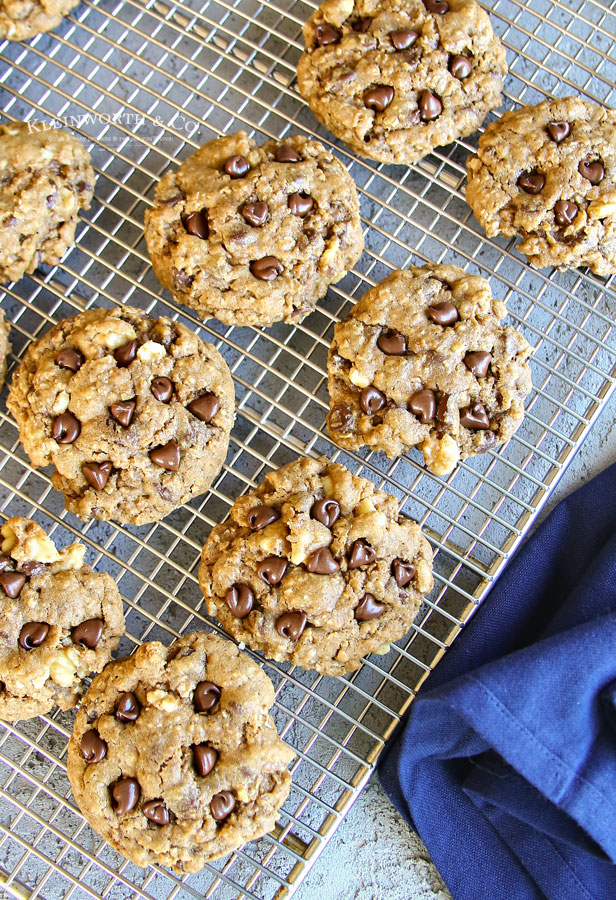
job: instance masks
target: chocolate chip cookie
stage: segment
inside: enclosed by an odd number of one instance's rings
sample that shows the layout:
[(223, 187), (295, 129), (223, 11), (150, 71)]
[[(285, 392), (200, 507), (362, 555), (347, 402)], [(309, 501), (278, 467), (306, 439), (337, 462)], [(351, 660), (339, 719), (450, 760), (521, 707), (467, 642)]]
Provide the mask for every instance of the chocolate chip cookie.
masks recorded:
[(85, 547), (79, 542), (59, 551), (40, 526), (26, 518), (13, 517), (1, 527), (0, 582), (0, 718), (10, 720), (28, 718), (48, 712), (56, 705), (65, 710), (75, 706), (84, 688), (84, 679), (88, 673), (101, 671), (109, 660), (124, 630), (122, 601), (114, 581), (107, 573), (97, 573), (84, 563)]
[(143, 644), (132, 657), (114, 661), (93, 682), (80, 707), (68, 748), (68, 773), (75, 800), (90, 825), (116, 849), (138, 866), (157, 863), (172, 867), (179, 872), (198, 872), (206, 862), (224, 855), (273, 829), (278, 811), (289, 793), (291, 777), (286, 767), (295, 754), (280, 739), (269, 711), (274, 701), (274, 687), (260, 667), (228, 641), (207, 633), (185, 635), (167, 648), (157, 642)]
[(65, 495), (67, 509), (86, 519), (91, 517), (141, 525), (155, 521), (205, 491), (223, 464), (234, 418), (234, 390), (229, 370), (219, 352), (181, 324), (163, 317), (157, 319), (129, 306), (109, 310), (89, 310), (59, 323), (28, 349), (13, 378), (7, 405), (17, 421), (21, 441), (34, 466), (55, 465), (51, 483)]
[(95, 177), (90, 161), (90, 156), (77, 137), (62, 129), (37, 130), (43, 125), (15, 122), (0, 125), (0, 271), (0, 282), (18, 281), (25, 273), (32, 273), (41, 263), (56, 264), (74, 240), (79, 210), (89, 208), (93, 193)]
[(203, 320), (213, 315), (225, 324), (267, 326), (281, 320), (296, 322), (313, 310), (318, 299), (356, 263), (364, 249), (356, 187), (343, 165), (317, 142), (298, 137), (258, 145), (242, 131), (205, 144), (174, 172), (163, 177), (156, 190), (154, 206), (145, 216), (145, 236), (155, 274), (178, 302), (192, 307)]
[(367, 480), (351, 474), (344, 466), (321, 459), (301, 459), (268, 474), (260, 487), (235, 501), (228, 522), (214, 527), (203, 549), (199, 578), (209, 615), (215, 615), (229, 634), (270, 658), (335, 676), (358, 668), (363, 655), (388, 652), (390, 643), (407, 633), (426, 592), (432, 588), (432, 552), (417, 523), (399, 515), (397, 501)]
[(9, 341), (10, 326), (6, 321), (3, 310), (0, 309), (0, 390), (2, 387), (6, 378), (7, 368), (7, 357), (11, 350), (11, 345)]
[(480, 139), (477, 154), (468, 160), (467, 201), (488, 235), (520, 236), (519, 247), (531, 264), (539, 267), (554, 266), (564, 269), (585, 265), (598, 275), (616, 274), (616, 112), (582, 99), (572, 97), (548, 101), (507, 113), (497, 122), (490, 125)]
[(502, 302), (493, 298), (488, 281), (450, 265), (428, 265), (395, 272), (363, 296), (345, 319), (336, 325), (328, 360), (330, 407), (327, 424), (331, 439), (344, 448), (356, 450), (365, 445), (395, 458), (416, 444), (421, 446), (427, 468), (439, 476), (451, 472), (459, 459), (482, 453), (509, 439), (521, 423), (524, 413), (524, 400), (531, 390), (530, 346), (518, 330), (500, 325), (507, 309)]
[(0, 0), (0, 39), (6, 39), (14, 41), (24, 41), (37, 34), (47, 32), (55, 29), (66, 15), (78, 4), (79, 0)]
[(474, 0), (325, 0), (304, 27), (305, 50), (297, 69), (299, 89), (318, 120), (359, 155), (387, 163), (413, 164), (435, 148), (477, 131), (490, 110), (500, 105), (506, 65), (504, 49), (493, 32), (488, 16)]

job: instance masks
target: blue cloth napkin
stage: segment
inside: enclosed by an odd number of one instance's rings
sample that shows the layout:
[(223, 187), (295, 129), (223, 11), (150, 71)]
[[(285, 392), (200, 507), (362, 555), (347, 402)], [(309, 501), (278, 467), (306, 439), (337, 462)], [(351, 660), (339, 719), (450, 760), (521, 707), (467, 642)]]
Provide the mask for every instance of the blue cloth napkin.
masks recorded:
[(398, 810), (411, 822), (425, 843), (455, 900), (616, 900), (616, 508), (616, 464), (561, 502), (512, 560), (486, 600), (428, 680), (411, 707), (409, 717), (380, 766), (381, 781)]

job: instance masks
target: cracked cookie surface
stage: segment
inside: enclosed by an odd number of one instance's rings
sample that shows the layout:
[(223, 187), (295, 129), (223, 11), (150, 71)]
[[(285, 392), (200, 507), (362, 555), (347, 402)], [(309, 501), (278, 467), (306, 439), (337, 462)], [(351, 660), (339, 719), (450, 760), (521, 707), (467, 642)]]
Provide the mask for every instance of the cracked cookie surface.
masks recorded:
[(489, 238), (498, 234), (521, 237), (519, 248), (536, 267), (556, 266), (562, 269), (585, 265), (598, 275), (616, 274), (616, 112), (580, 98), (563, 98), (506, 113), (499, 121), (490, 125), (480, 139), (477, 154), (469, 158), (466, 199)]
[(399, 514), (397, 500), (335, 462), (303, 458), (269, 474), (257, 489), (235, 501), (228, 522), (214, 527), (203, 549), (199, 578), (209, 614), (215, 616), (232, 636), (269, 657), (330, 675), (339, 675), (358, 668), (363, 655), (389, 651), (389, 644), (407, 633), (426, 592), (432, 588), (432, 552), (417, 523)]
[(298, 64), (298, 88), (320, 123), (360, 155), (386, 163), (412, 164), (436, 148), (477, 130), (490, 110), (500, 105), (503, 80), (506, 70), (505, 52), (492, 29), (488, 15), (472, 0), (326, 0), (304, 26), (305, 51)]
[(530, 345), (517, 330), (500, 325), (507, 311), (503, 302), (493, 299), (488, 281), (452, 265), (429, 265), (396, 271), (362, 297), (346, 318), (336, 325), (328, 360), (330, 404), (327, 425), (332, 440), (344, 448), (356, 450), (365, 445), (394, 457), (419, 444), (428, 468), (439, 476), (451, 472), (459, 459), (482, 453), (508, 440), (521, 424), (524, 414), (524, 400), (531, 390)]
[(229, 370), (220, 353), (183, 325), (164, 317), (156, 319), (137, 309), (122, 306), (111, 310), (89, 310), (57, 324), (41, 339), (31, 344), (13, 377), (7, 404), (17, 421), (21, 440), (34, 466), (55, 465), (51, 483), (65, 495), (67, 509), (85, 519), (94, 517), (136, 524), (154, 522), (206, 490), (224, 462), (234, 415), (234, 390)]
[(59, 551), (38, 524), (21, 517), (12, 517), (1, 527), (0, 580), (0, 620), (3, 624), (0, 639), (0, 718), (10, 720), (28, 718), (48, 712), (56, 705), (65, 710), (75, 706), (84, 689), (84, 679), (90, 672), (100, 672), (109, 660), (124, 630), (122, 601), (114, 580), (106, 573), (97, 573), (84, 563), (85, 546), (77, 542)]
[(274, 701), (274, 686), (259, 666), (227, 640), (213, 635), (195, 632), (177, 640), (168, 648), (157, 642), (142, 644), (133, 656), (113, 662), (93, 682), (80, 707), (68, 748), (68, 775), (77, 804), (92, 827), (127, 858), (140, 866), (156, 863), (172, 867), (179, 872), (198, 872), (206, 862), (224, 855), (273, 829), (278, 810), (289, 793), (291, 778), (287, 768), (295, 753), (280, 740), (269, 711)]
[(66, 15), (78, 4), (80, 0), (0, 0), (0, 38), (15, 41), (27, 40), (37, 34), (47, 32), (55, 29)]
[(89, 209), (94, 189), (95, 175), (90, 163), (90, 156), (78, 138), (65, 129), (30, 130), (28, 123), (17, 122), (0, 125), (0, 219), (2, 226), (0, 233), (0, 282), (17, 281), (26, 273), (32, 273), (40, 263), (57, 264), (67, 248), (73, 244), (79, 209)]
[(318, 299), (356, 263), (364, 249), (356, 187), (343, 165), (317, 142), (298, 137), (258, 145), (242, 131), (205, 144), (175, 171), (164, 176), (157, 187), (153, 208), (145, 214), (145, 236), (155, 274), (177, 301), (193, 308), (202, 319), (214, 316), (225, 324), (267, 326), (281, 320), (296, 322), (313, 310)]

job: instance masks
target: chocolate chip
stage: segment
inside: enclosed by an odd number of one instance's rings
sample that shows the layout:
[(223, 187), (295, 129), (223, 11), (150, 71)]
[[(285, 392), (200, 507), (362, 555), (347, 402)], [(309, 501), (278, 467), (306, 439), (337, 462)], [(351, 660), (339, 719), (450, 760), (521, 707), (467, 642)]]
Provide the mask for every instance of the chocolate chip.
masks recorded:
[(321, 575), (331, 575), (337, 573), (340, 569), (340, 565), (327, 547), (323, 547), (312, 552), (306, 561), (306, 569), (311, 573)]
[(561, 200), (555, 203), (554, 207), (555, 221), (558, 226), (565, 227), (569, 225), (573, 222), (579, 211), (578, 207), (573, 201)]
[(0, 583), (6, 595), (12, 599), (18, 597), (25, 583), (26, 579), (26, 575), (16, 572), (3, 572), (0, 576)]
[(118, 815), (123, 815), (129, 812), (136, 807), (139, 801), (141, 792), (138, 780), (136, 778), (126, 777), (118, 780), (110, 786), (111, 800), (113, 811)]
[(96, 490), (101, 490), (105, 487), (112, 469), (112, 464), (110, 460), (100, 463), (91, 462), (82, 464), (82, 472), (85, 478), (92, 488)]
[(206, 743), (192, 745), (194, 767), (198, 776), (205, 777), (212, 771), (218, 759), (219, 755), (217, 751)]
[(397, 331), (391, 330), (383, 330), (377, 338), (377, 346), (385, 355), (402, 355), (407, 352), (408, 344), (406, 337)]
[(474, 351), (466, 353), (464, 357), (464, 363), (466, 367), (471, 373), (477, 377), (486, 377), (492, 360), (491, 354), (486, 351)]
[(178, 445), (174, 440), (170, 440), (165, 444), (157, 447), (149, 452), (149, 457), (154, 464), (161, 467), (174, 472), (178, 471), (180, 463), (180, 450)]
[(352, 544), (348, 560), (348, 568), (352, 569), (373, 563), (376, 559), (376, 552), (372, 546), (364, 539), (358, 539)]
[(242, 619), (246, 618), (250, 613), (254, 606), (255, 598), (253, 593), (249, 586), (245, 584), (236, 584), (227, 590), (225, 597), (225, 603), (231, 613), (235, 618)]
[(122, 401), (111, 405), (109, 408), (111, 415), (122, 427), (129, 427), (133, 419), (136, 407), (136, 399)]
[(65, 412), (55, 418), (52, 424), (52, 436), (55, 441), (60, 444), (68, 444), (72, 443), (79, 437), (81, 430), (81, 426), (79, 420), (70, 412)]
[(86, 620), (77, 626), (73, 627), (71, 631), (71, 638), (74, 644), (79, 644), (90, 649), (95, 649), (101, 638), (103, 633), (103, 620), (97, 617)]
[(276, 521), (280, 518), (280, 512), (274, 508), (264, 505), (258, 505), (250, 510), (248, 514), (248, 523), (252, 530), (259, 530)]
[(391, 42), (395, 49), (399, 51), (407, 49), (413, 45), (417, 39), (418, 35), (416, 32), (409, 30), (397, 30), (390, 33)]
[(369, 621), (378, 617), (384, 612), (386, 608), (384, 604), (378, 602), (372, 594), (366, 593), (361, 599), (354, 612), (354, 616), (356, 620), (361, 622), (365, 621)]
[(265, 223), (267, 219), (268, 209), (267, 204), (261, 201), (245, 204), (241, 207), (240, 212), (246, 222), (253, 227), (262, 227)]
[(123, 367), (127, 367), (136, 358), (138, 347), (138, 340), (131, 340), (131, 341), (115, 350), (113, 354), (118, 366)]
[(547, 131), (552, 140), (558, 143), (562, 142), (565, 138), (569, 136), (571, 129), (570, 123), (563, 121), (555, 121), (547, 125)]
[(196, 211), (189, 214), (184, 218), (183, 223), (185, 228), (188, 233), (205, 241), (209, 236), (209, 228), (206, 208), (200, 211)]
[(337, 501), (329, 499), (322, 499), (315, 502), (312, 506), (310, 512), (311, 517), (327, 527), (331, 528), (339, 518), (341, 509), (340, 505)]
[(425, 8), (432, 13), (441, 15), (446, 13), (449, 9), (449, 4), (443, 0), (423, 0)]
[(162, 799), (155, 799), (144, 804), (142, 808), (143, 813), (147, 819), (160, 826), (168, 825), (170, 821), (170, 813)]
[(448, 410), (448, 403), (450, 395), (448, 394), (443, 394), (440, 398), (438, 402), (436, 413), (436, 420), (441, 426), (445, 425), (445, 422)]
[(314, 207), (314, 200), (307, 193), (296, 193), (289, 195), (287, 202), (288, 207), (292, 213), (292, 214), (302, 218), (306, 216)]
[(284, 270), (282, 263), (275, 256), (267, 256), (257, 260), (252, 261), (249, 268), (253, 276), (260, 280), (271, 281), (276, 279)]
[(193, 697), (193, 704), (197, 712), (209, 712), (218, 704), (221, 694), (221, 688), (209, 681), (202, 681), (196, 685)]
[(594, 186), (598, 185), (602, 181), (605, 176), (605, 169), (603, 163), (600, 161), (592, 161), (584, 160), (579, 163), (578, 170), (580, 174)]
[(450, 302), (444, 301), (427, 308), (426, 312), (428, 317), (435, 323), (442, 326), (448, 326), (452, 325), (460, 319), (457, 308)]
[(21, 628), (19, 639), (19, 645), (25, 650), (29, 651), (43, 644), (48, 635), (50, 626), (46, 623), (40, 622), (28, 622)]
[(30, 578), (38, 575), (48, 570), (48, 565), (36, 560), (26, 560), (17, 564), (17, 567), (19, 571), (23, 573)]
[(517, 181), (518, 186), (527, 193), (533, 195), (539, 194), (545, 185), (545, 176), (540, 173), (527, 172), (520, 175)]
[(79, 351), (73, 348), (65, 348), (58, 353), (55, 358), (56, 365), (60, 368), (65, 368), (75, 373), (81, 368), (85, 361), (84, 355)]
[(125, 723), (134, 723), (138, 718), (141, 712), (141, 704), (133, 692), (129, 691), (123, 693), (119, 699), (115, 709), (115, 718), (119, 721)]
[(487, 412), (483, 404), (476, 403), (460, 410), (460, 424), (470, 430), (479, 430), (488, 429), (490, 424)]
[(240, 178), (246, 175), (250, 170), (250, 165), (247, 159), (241, 155), (233, 155), (226, 160), (223, 166), (223, 171), (232, 178)]
[(185, 270), (181, 270), (174, 266), (173, 265), (172, 270), (173, 287), (176, 291), (184, 291), (188, 289), (192, 286), (194, 280), (194, 276), (189, 275)]
[(100, 736), (96, 730), (90, 730), (83, 733), (80, 743), (80, 752), (83, 759), (88, 763), (97, 763), (104, 759), (107, 753), (107, 744)]
[(280, 144), (275, 151), (275, 161), (283, 163), (296, 163), (302, 161), (302, 158), (299, 152), (290, 144)]
[(452, 76), (461, 80), (465, 79), (470, 75), (472, 68), (471, 62), (468, 57), (461, 55), (454, 55), (450, 58), (449, 65), (449, 70)]
[(353, 418), (352, 410), (350, 406), (346, 404), (340, 404), (333, 407), (328, 417), (328, 427), (335, 431), (345, 432), (349, 430), (352, 424)]
[(305, 628), (307, 620), (306, 612), (300, 611), (290, 611), (280, 616), (275, 623), (276, 630), (282, 637), (287, 638), (295, 642), (300, 638)]
[(164, 376), (157, 376), (152, 381), (150, 387), (151, 392), (155, 399), (165, 404), (170, 402), (174, 392), (174, 384), (170, 379)]
[(360, 17), (352, 24), (352, 28), (354, 32), (361, 33), (367, 33), (370, 27), (373, 20), (371, 17)]
[(224, 790), (214, 795), (211, 800), (210, 805), (211, 814), (216, 821), (224, 821), (234, 810), (236, 802), (234, 796), (230, 791)]
[(325, 46), (338, 43), (341, 38), (341, 32), (328, 24), (320, 24), (316, 26), (316, 41), (318, 46)]
[(409, 399), (408, 407), (411, 412), (418, 417), (421, 424), (426, 424), (435, 418), (436, 406), (436, 394), (430, 389), (424, 388), (413, 393)]
[(387, 399), (383, 393), (373, 386), (369, 386), (363, 390), (360, 396), (360, 406), (363, 412), (367, 414), (374, 414), (385, 407), (387, 403)]
[(212, 392), (208, 392), (196, 398), (187, 404), (187, 409), (199, 420), (206, 423), (210, 423), (218, 412), (220, 404), (216, 395)]
[(288, 559), (285, 557), (279, 557), (272, 555), (265, 558), (257, 567), (257, 574), (268, 586), (277, 586), (283, 578), (288, 566)]
[(405, 587), (414, 577), (416, 573), (416, 569), (415, 566), (400, 559), (397, 558), (392, 561), (391, 570), (392, 574), (397, 584), (400, 588)]
[(429, 90), (422, 90), (418, 97), (418, 106), (421, 120), (425, 122), (437, 119), (443, 111), (443, 105), (439, 97)]
[(376, 112), (383, 112), (391, 103), (394, 97), (394, 91), (393, 87), (386, 85), (377, 85), (376, 87), (366, 90), (363, 96), (364, 105)]

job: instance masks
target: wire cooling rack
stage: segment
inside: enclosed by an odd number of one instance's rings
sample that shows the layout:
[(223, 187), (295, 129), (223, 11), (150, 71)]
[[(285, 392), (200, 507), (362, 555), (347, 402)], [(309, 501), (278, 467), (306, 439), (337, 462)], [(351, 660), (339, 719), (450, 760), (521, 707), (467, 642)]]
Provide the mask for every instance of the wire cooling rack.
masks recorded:
[[(88, 562), (113, 574), (125, 599), (127, 631), (119, 650), (129, 653), (143, 640), (169, 641), (187, 631), (216, 625), (206, 619), (196, 578), (200, 548), (212, 525), (224, 519), (234, 498), (262, 480), (265, 472), (302, 454), (326, 453), (398, 496), (403, 511), (421, 522), (435, 549), (436, 586), (408, 636), (343, 680), (265, 662), (264, 667), (276, 686), (275, 716), (280, 733), (296, 750), (292, 790), (274, 833), (193, 875), (180, 878), (161, 868), (137, 869), (104, 844), (78, 814), (65, 775), (65, 748), (74, 715), (62, 712), (0, 728), (0, 893), (28, 900), (231, 898), (280, 898), (290, 896), (365, 783), (378, 756), (417, 689), (483, 597), (527, 529), (613, 388), (616, 371), (615, 284), (583, 272), (532, 271), (511, 242), (485, 239), (464, 202), (465, 160), (477, 137), (440, 150), (412, 168), (372, 165), (333, 145), (360, 188), (366, 250), (360, 262), (300, 326), (280, 324), (264, 332), (199, 322), (162, 292), (149, 264), (142, 233), (143, 216), (160, 176), (207, 139), (244, 127), (259, 140), (298, 133), (315, 135), (332, 147), (297, 93), (293, 72), (302, 48), (301, 27), (315, 7), (291, 0), (221, 2), (144, 0), (86, 0), (50, 35), (40, 35), (26, 44), (2, 43), (0, 73), (3, 111), (8, 118), (60, 122), (77, 131), (91, 152), (97, 172), (96, 200), (79, 225), (77, 243), (59, 266), (7, 287), (0, 302), (13, 323), (14, 365), (30, 340), (43, 334), (54, 321), (88, 307), (124, 303), (178, 318), (215, 343), (232, 367), (239, 411), (226, 464), (208, 493), (155, 525), (137, 528), (82, 522), (63, 511), (62, 497), (50, 488), (49, 472), (32, 470), (19, 444), (15, 425), (0, 404), (0, 480), (3, 516), (32, 515), (63, 544), (80, 534), (88, 548)], [(390, 463), (381, 455), (341, 454), (323, 431), (327, 400), (325, 363), (334, 323), (372, 285), (397, 267), (425, 260), (448, 261), (490, 278), (494, 293), (507, 302), (511, 320), (534, 345), (533, 386), (524, 425), (505, 448), (462, 464), (444, 481), (422, 469), (418, 452)], [(505, 107), (579, 93), (601, 103), (614, 106), (616, 5), (606, 2), (493, 0), (485, 4), (508, 51)]]

